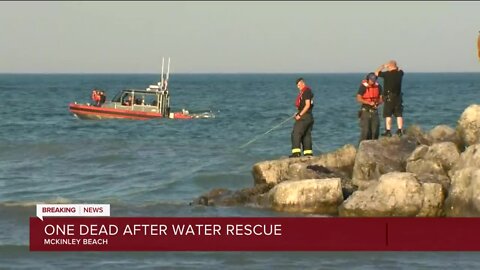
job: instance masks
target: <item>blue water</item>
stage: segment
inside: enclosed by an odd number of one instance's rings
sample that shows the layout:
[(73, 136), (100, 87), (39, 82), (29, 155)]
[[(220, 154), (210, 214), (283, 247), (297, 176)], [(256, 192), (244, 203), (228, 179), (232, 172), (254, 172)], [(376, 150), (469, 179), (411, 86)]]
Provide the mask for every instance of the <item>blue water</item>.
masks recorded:
[[(292, 115), (297, 91), (294, 81), (302, 75), (315, 94), (313, 139), (315, 153), (331, 151), (345, 144), (357, 144), (359, 133), (355, 95), (363, 74), (243, 74), (234, 75), (202, 74), (195, 75), (173, 74), (169, 83), (173, 108), (179, 110), (185, 108), (192, 112), (212, 111), (217, 117), (211, 119), (134, 121), (128, 120), (89, 121), (76, 119), (68, 111), (68, 102), (88, 102), (91, 89), (95, 87), (105, 90), (109, 99), (123, 88), (144, 88), (159, 81), (157, 74), (82, 74), (64, 75), (0, 74), (0, 91), (2, 95), (0, 141), (0, 269), (78, 269), (93, 268), (110, 269), (119, 267), (131, 269), (172, 268), (196, 269), (239, 268), (269, 269), (274, 268), (292, 269), (305, 268), (332, 269), (433, 269), (459, 267), (463, 269), (480, 268), (480, 255), (476, 253), (346, 253), (339, 252), (285, 253), (222, 252), (202, 253), (183, 252), (145, 253), (78, 253), (74, 252), (32, 253), (28, 251), (28, 217), (35, 216), (35, 203), (110, 203), (112, 208), (112, 216), (281, 216), (285, 214), (263, 209), (240, 207), (194, 207), (187, 205), (190, 201), (213, 188), (239, 189), (252, 186), (251, 168), (255, 162), (287, 156), (290, 151), (290, 134), (292, 125), (290, 121), (265, 135), (260, 136)], [(404, 107), (405, 127), (417, 123), (426, 131), (442, 123), (454, 127), (463, 110), (470, 104), (480, 103), (480, 74), (450, 73), (443, 74), (407, 73), (404, 79)], [(258, 139), (244, 148), (239, 147), (253, 138)]]

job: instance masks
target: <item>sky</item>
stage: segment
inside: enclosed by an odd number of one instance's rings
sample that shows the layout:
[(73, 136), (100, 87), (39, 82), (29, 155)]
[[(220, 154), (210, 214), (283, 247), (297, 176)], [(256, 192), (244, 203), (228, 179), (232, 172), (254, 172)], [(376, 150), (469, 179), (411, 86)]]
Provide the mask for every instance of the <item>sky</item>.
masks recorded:
[(131, 1), (44, 2), (38, 1), (6, 2), (0, 3), (0, 73), (160, 73), (162, 57), (171, 57), (171, 72), (182, 73), (346, 73), (371, 71), (393, 58), (403, 70), (410, 72), (480, 72), (480, 62), (477, 56), (477, 40), (480, 29), (480, 2), (464, 2), (450, 1), (437, 2), (317, 1), (278, 1), (181, 1)]

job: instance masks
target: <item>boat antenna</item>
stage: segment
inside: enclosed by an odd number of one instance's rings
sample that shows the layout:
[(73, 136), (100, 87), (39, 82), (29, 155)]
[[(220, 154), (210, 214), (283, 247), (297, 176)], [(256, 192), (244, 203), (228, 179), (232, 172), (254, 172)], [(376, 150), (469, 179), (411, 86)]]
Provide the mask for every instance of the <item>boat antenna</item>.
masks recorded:
[(168, 85), (169, 76), (170, 70), (170, 56), (168, 59), (167, 73), (166, 76), (166, 83), (165, 88), (167, 91)]
[(161, 89), (163, 89), (164, 81), (164, 57), (162, 57), (162, 65), (161, 78), (160, 85)]

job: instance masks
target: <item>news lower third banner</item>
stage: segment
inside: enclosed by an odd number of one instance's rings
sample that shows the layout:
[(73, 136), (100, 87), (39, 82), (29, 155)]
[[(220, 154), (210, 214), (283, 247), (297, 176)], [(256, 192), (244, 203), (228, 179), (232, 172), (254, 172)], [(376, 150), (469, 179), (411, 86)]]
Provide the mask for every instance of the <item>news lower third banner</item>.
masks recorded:
[(480, 219), (476, 218), (349, 218), (327, 217), (109, 217), (110, 205), (41, 205), (37, 210), (37, 217), (30, 217), (30, 251), (37, 251), (480, 251)]

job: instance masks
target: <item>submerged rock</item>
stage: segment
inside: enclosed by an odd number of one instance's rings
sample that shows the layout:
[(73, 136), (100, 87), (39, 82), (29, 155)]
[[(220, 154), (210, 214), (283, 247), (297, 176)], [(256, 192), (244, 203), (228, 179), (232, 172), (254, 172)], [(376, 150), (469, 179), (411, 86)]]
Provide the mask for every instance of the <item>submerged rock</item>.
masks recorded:
[(214, 189), (207, 193), (202, 195), (189, 204), (194, 205), (217, 206), (233, 206), (249, 204), (263, 204), (264, 202), (262, 195), (268, 192), (273, 186), (268, 184), (261, 184), (250, 188), (246, 188), (236, 191), (220, 188)]

